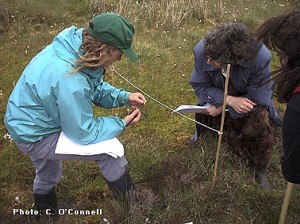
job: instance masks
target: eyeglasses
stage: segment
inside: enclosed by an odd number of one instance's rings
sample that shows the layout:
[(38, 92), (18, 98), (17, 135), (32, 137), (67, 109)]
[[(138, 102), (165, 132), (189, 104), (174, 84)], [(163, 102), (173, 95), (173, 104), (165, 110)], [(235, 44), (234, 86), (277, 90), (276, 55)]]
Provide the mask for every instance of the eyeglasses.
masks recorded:
[(207, 60), (213, 61), (219, 63), (223, 63), (220, 59), (216, 59), (210, 56), (207, 56)]

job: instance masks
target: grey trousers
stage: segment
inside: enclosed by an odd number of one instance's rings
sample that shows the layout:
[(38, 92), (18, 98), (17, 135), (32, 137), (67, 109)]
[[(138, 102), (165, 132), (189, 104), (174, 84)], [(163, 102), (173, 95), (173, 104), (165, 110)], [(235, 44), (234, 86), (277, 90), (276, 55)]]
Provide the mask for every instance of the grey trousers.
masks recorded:
[(50, 192), (53, 187), (56, 187), (60, 180), (62, 175), (62, 160), (73, 160), (92, 161), (96, 161), (99, 167), (102, 174), (107, 181), (113, 182), (119, 179), (125, 172), (127, 168), (128, 163), (125, 157), (121, 157), (115, 158), (107, 154), (102, 154), (87, 156), (78, 155), (62, 154), (55, 154), (55, 150), (56, 146), (60, 133), (59, 132), (50, 135), (37, 142), (31, 143), (24, 143), (16, 142), (17, 147), (26, 154), (29, 155), (32, 162), (36, 170), (36, 175), (34, 180), (33, 191), (34, 194), (46, 194)]

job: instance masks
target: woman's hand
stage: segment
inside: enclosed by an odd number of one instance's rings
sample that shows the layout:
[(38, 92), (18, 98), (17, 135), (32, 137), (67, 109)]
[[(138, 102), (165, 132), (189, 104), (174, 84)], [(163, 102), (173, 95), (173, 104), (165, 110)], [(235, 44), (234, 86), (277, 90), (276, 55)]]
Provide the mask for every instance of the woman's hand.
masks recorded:
[(141, 113), (139, 109), (138, 108), (134, 108), (134, 110), (130, 112), (130, 114), (126, 116), (125, 116), (124, 120), (126, 124), (126, 127), (130, 126), (128, 125), (136, 124), (139, 120), (141, 116)]
[(221, 114), (222, 112), (222, 106), (218, 107), (218, 108), (212, 105), (207, 109), (203, 110), (202, 113), (203, 114), (215, 117)]
[(146, 103), (146, 100), (144, 96), (140, 93), (130, 93), (129, 97), (128, 99), (131, 106), (137, 106), (142, 105), (143, 107)]
[(253, 108), (253, 107), (257, 105), (256, 103), (247, 98), (243, 97), (241, 97), (227, 96), (226, 100), (226, 104), (231, 107), (238, 113), (249, 113)]

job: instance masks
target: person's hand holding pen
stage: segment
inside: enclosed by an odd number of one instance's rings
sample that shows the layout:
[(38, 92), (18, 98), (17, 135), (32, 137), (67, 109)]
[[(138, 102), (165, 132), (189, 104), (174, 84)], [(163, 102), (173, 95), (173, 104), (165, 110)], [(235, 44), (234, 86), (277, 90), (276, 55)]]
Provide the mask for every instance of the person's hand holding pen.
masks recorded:
[(129, 102), (133, 109), (129, 113), (124, 119), (126, 123), (126, 127), (127, 127), (132, 124), (134, 124), (138, 122), (141, 116), (141, 112), (140, 111), (136, 106), (140, 106), (140, 105), (144, 106), (146, 104), (146, 100), (144, 96), (140, 93), (130, 93), (129, 98), (128, 97)]
[(130, 112), (131, 113), (124, 118), (126, 125), (127, 128), (130, 125), (134, 124), (138, 122), (141, 116), (141, 113), (139, 109), (138, 108), (134, 108), (134, 110)]

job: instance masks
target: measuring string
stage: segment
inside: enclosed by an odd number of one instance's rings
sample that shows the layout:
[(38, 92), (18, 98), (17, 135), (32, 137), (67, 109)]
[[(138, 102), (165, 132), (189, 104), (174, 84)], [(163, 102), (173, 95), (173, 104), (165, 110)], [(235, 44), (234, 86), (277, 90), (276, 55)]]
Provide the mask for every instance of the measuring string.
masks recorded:
[(175, 113), (176, 113), (181, 116), (188, 120), (192, 121), (206, 128), (216, 132), (219, 134), (221, 134), (222, 133), (218, 130), (210, 127), (195, 120), (190, 118), (191, 117), (186, 116), (183, 114), (179, 112), (175, 111), (170, 107), (162, 103), (145, 92), (141, 89), (135, 85), (130, 81), (122, 75), (121, 75), (113, 66), (111, 70), (112, 70), (123, 79), (135, 88), (137, 89), (145, 95), (147, 96), (160, 105)]

